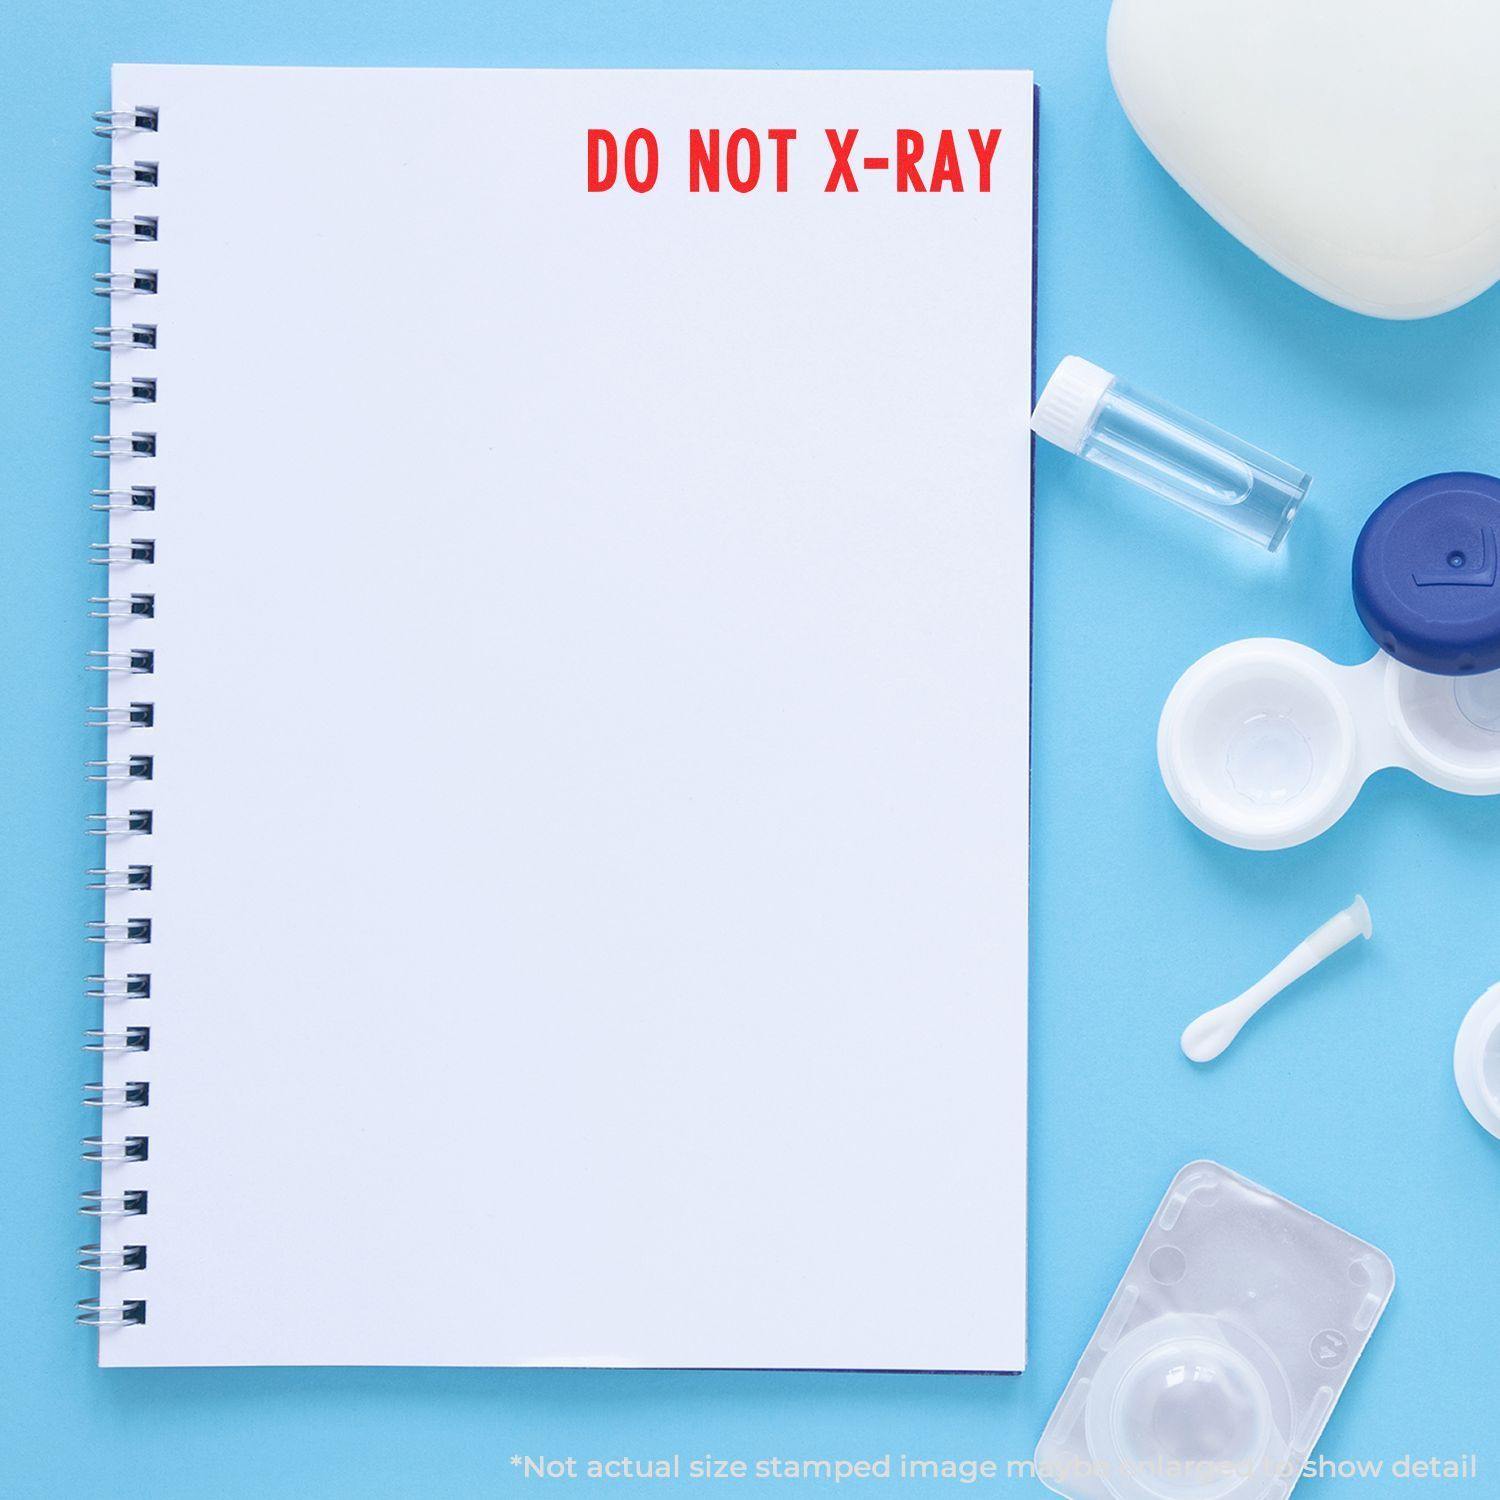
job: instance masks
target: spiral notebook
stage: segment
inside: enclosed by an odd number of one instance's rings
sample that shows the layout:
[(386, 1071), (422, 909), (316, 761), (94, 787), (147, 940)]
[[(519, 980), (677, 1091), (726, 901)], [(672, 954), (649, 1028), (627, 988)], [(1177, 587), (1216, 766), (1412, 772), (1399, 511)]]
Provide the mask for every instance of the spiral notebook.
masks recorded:
[(100, 454), (96, 750), (99, 919), (91, 928), (100, 1069), (88, 1089), (98, 1242), (83, 1252), (102, 1366), (372, 1364), (1016, 1370), (1024, 1364), (1033, 85), (1026, 72), (390, 71), (117, 66), (101, 198)]

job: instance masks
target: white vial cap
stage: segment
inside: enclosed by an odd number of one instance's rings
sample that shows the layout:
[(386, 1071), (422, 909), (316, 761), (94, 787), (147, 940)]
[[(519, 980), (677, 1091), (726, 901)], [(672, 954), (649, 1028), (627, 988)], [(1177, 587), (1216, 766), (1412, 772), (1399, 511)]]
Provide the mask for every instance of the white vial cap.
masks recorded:
[(1031, 429), (1043, 439), (1075, 454), (1080, 452), (1104, 397), (1115, 378), (1111, 373), (1080, 357), (1069, 355), (1061, 361), (1042, 392), (1032, 416)]

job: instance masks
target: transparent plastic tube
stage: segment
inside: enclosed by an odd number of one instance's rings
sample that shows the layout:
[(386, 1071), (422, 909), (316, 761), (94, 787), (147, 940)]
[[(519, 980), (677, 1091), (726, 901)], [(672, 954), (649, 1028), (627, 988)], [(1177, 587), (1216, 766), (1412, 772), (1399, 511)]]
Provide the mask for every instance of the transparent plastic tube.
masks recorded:
[(1071, 355), (1061, 363), (1044, 390), (1033, 415), (1033, 429), (1040, 436), (1272, 551), (1281, 544), (1311, 483), (1310, 475), (1210, 424), (1124, 382), (1087, 361)]

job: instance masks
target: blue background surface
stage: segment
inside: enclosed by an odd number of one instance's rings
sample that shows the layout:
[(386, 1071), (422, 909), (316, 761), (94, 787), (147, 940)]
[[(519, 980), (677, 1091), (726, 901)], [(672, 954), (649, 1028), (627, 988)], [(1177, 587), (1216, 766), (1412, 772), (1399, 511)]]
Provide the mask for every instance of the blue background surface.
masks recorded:
[[(511, 1468), (509, 1455), (797, 1457), (1026, 1457), (1166, 1181), (1189, 1158), (1212, 1156), (1383, 1246), (1399, 1269), (1393, 1304), (1324, 1436), (1330, 1458), (1480, 1452), (1481, 1481), (1458, 1492), (1500, 1495), (1500, 1148), (1464, 1114), (1451, 1077), (1452, 1038), (1468, 1004), (1500, 975), (1500, 800), (1461, 799), (1384, 772), (1334, 831), (1303, 849), (1257, 856), (1211, 844), (1174, 811), (1154, 767), (1154, 721), (1177, 673), (1208, 648), (1247, 634), (1290, 635), (1346, 662), (1370, 652), (1348, 596), (1348, 558), (1362, 518), (1401, 481), (1442, 468), (1500, 469), (1500, 292), (1438, 320), (1402, 326), (1369, 321), (1323, 304), (1267, 269), (1190, 204), (1135, 140), (1113, 98), (1104, 63), (1105, 0), (744, 4), (641, 0), (501, 5), (474, 0), (309, 0), (233, 5), (68, 0), (10, 10), (0, 51), (7, 365), (0, 429), (7, 524), (0, 562), (6, 645), (0, 672), (0, 975), (5, 1001), (0, 1399), (0, 1493), (23, 1495), (473, 1495), (548, 1488)], [(84, 650), (95, 643), (81, 604), (91, 590), (87, 382), (103, 373), (85, 332), (100, 311), (86, 284), (97, 267), (88, 112), (105, 104), (111, 60), (262, 63), (1034, 68), (1042, 88), (1039, 367), (1077, 351), (1311, 469), (1318, 478), (1284, 556), (1270, 559), (1051, 449), (1037, 454), (1031, 1369), (1020, 1379), (366, 1370), (98, 1372), (71, 1305), (89, 1290), (72, 1266), (87, 1223), (72, 1212), (90, 1171), (80, 1162), (83, 998), (87, 809)], [(1240, 988), (1359, 889), (1370, 900), (1377, 933), (1279, 1003), (1213, 1070), (1193, 1070), (1175, 1046), (1185, 1020)], [(1336, 1482), (1308, 1482), (1299, 1495), (1336, 1494)]]

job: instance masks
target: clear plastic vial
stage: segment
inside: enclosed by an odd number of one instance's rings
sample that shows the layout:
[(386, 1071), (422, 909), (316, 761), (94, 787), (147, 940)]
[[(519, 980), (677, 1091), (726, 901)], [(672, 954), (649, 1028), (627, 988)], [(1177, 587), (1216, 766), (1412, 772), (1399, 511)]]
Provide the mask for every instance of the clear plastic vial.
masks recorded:
[(1031, 424), (1036, 434), (1274, 552), (1283, 540), (1311, 483), (1310, 475), (1216, 427), (1132, 387), (1101, 368), (1077, 356), (1068, 356), (1059, 365), (1038, 400)]

